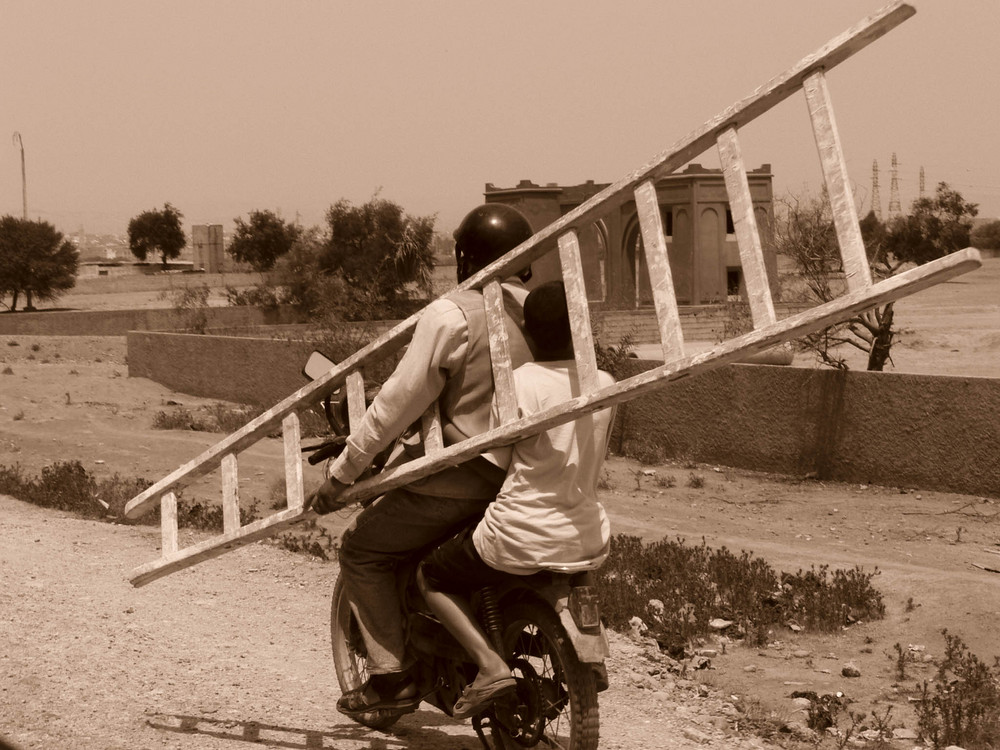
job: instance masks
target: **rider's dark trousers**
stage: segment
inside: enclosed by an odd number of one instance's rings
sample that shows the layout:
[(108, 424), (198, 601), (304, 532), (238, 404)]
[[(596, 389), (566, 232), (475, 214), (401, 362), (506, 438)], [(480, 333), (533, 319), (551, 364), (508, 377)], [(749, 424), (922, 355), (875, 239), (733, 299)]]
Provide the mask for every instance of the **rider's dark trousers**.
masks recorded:
[(347, 593), (355, 610), (368, 651), (368, 669), (371, 674), (398, 673), (409, 666), (404, 643), (402, 615), (396, 580), (397, 564), (417, 551), (448, 539), (484, 513), (490, 500), (449, 498), (417, 494), (403, 488), (390, 491), (363, 510), (343, 535), (339, 556), (341, 571)]

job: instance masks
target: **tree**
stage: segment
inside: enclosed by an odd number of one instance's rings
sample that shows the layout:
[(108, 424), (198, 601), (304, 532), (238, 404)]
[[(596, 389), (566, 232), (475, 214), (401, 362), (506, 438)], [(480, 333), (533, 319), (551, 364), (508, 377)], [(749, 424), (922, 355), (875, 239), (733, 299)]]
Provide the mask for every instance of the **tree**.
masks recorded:
[(7, 216), (0, 218), (0, 295), (12, 294), (11, 312), (16, 310), (19, 295), (23, 292), (25, 296), (25, 310), (34, 310), (32, 299), (49, 300), (74, 286), (78, 269), (78, 251), (52, 224), (39, 220), (35, 221)]
[(959, 192), (952, 189), (944, 181), (937, 185), (935, 196), (919, 198), (913, 201), (910, 214), (890, 221), (887, 227), (886, 251), (899, 260), (913, 262), (919, 265), (969, 246), (972, 220), (978, 213), (978, 205), (965, 201)]
[(405, 214), (399, 205), (377, 197), (358, 207), (345, 200), (338, 201), (327, 213), (329, 237), (319, 260), (320, 269), (327, 273), (340, 273), (353, 291), (368, 296), (375, 304), (392, 305), (404, 300), (407, 285), (415, 283), (425, 291), (429, 288), (434, 262), (432, 243), (435, 217), (413, 217)]
[(134, 256), (144, 262), (149, 254), (161, 253), (163, 269), (167, 269), (167, 260), (177, 258), (186, 244), (186, 238), (181, 226), (182, 214), (169, 203), (165, 203), (163, 209), (145, 211), (129, 221), (128, 229), (129, 247)]
[[(776, 219), (772, 235), (776, 251), (792, 260), (805, 286), (805, 298), (818, 303), (830, 302), (841, 293), (840, 280), (842, 262), (828, 198), (825, 193), (819, 197), (788, 197)], [(893, 302), (885, 305), (860, 313), (842, 323), (806, 336), (799, 342), (803, 349), (813, 352), (823, 363), (838, 369), (849, 369), (845, 359), (838, 351), (841, 345), (849, 345), (868, 354), (867, 369), (881, 371), (888, 360), (893, 336)], [(859, 224), (873, 276), (885, 279), (897, 271), (901, 263), (887, 255), (886, 230), (871, 211)]]
[(996, 250), (1000, 249), (1000, 220), (994, 220), (978, 226), (971, 231), (970, 238), (971, 245), (982, 250)]
[[(979, 212), (976, 204), (966, 202), (960, 194), (943, 182), (938, 185), (934, 198), (919, 198), (912, 203), (912, 213), (883, 224), (871, 211), (859, 224), (873, 277), (881, 279), (894, 275), (905, 263), (921, 264), (968, 246), (972, 218)], [(806, 286), (808, 297), (817, 302), (828, 302), (840, 293), (830, 285), (843, 271), (828, 198), (825, 193), (818, 199), (790, 197), (775, 225), (774, 236), (777, 251), (793, 260)], [(801, 342), (803, 347), (814, 352), (822, 362), (836, 368), (848, 369), (844, 357), (837, 354), (837, 348), (844, 343), (868, 353), (867, 369), (881, 371), (890, 357), (890, 349), (895, 333), (893, 328), (894, 308), (892, 302), (857, 315), (845, 322), (808, 336)]]
[(235, 220), (235, 231), (227, 252), (237, 261), (246, 263), (256, 270), (262, 272), (271, 270), (278, 258), (288, 253), (301, 234), (301, 228), (285, 221), (269, 210), (259, 211), (250, 211), (248, 224), (238, 217)]

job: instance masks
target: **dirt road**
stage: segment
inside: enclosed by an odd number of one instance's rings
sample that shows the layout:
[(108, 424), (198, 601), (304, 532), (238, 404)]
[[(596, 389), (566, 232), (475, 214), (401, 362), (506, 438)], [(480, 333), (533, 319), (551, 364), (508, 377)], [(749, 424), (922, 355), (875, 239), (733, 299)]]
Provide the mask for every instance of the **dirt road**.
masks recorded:
[[(389, 734), (371, 731), (342, 718), (332, 707), (339, 694), (329, 655), (328, 598), (337, 567), (266, 545), (255, 545), (136, 590), (125, 580), (129, 569), (156, 555), (159, 530), (88, 521), (0, 496), (0, 643), (0, 735), (25, 748), (92, 750), (180, 749), (189, 750), (238, 750), (251, 747), (360, 749), (469, 750), (480, 747), (469, 722), (453, 722), (429, 707), (403, 719)], [(654, 665), (637, 645), (616, 637), (612, 668), (614, 687), (602, 695), (602, 748), (762, 748), (767, 744), (731, 735), (727, 716), (735, 713), (720, 694), (702, 696), (694, 685), (648, 674)]]

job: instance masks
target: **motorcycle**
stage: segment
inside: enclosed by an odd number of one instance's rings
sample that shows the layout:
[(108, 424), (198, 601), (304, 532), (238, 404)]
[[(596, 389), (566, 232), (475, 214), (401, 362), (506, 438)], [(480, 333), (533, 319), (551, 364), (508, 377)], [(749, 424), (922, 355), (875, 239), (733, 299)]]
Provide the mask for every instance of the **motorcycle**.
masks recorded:
[[(498, 698), (482, 712), (472, 717), (472, 725), (485, 750), (512, 750), (539, 746), (567, 750), (596, 750), (599, 736), (598, 693), (609, 687), (605, 661), (610, 649), (601, 621), (592, 570), (568, 572), (550, 568), (531, 576), (511, 576), (503, 584), (484, 587), (474, 594), (472, 603), (481, 625), (509, 666), (516, 682), (514, 691)], [(478, 669), (461, 646), (427, 608), (416, 584), (416, 571), (422, 552), (401, 564), (396, 578), (404, 616), (406, 644), (416, 660), (412, 672), (421, 699), (451, 717), (454, 705)], [(334, 667), (341, 690), (346, 693), (363, 685), (368, 678), (366, 647), (341, 577), (337, 578), (332, 596), (330, 625)], [(324, 400), (324, 409), (334, 437), (304, 450), (312, 453), (308, 460), (314, 464), (339, 452), (347, 433), (343, 394), (336, 393)], [(383, 731), (398, 721), (403, 713), (381, 708), (352, 717), (364, 726)], [(304, 371), (307, 377), (316, 378), (335, 364), (315, 351)]]

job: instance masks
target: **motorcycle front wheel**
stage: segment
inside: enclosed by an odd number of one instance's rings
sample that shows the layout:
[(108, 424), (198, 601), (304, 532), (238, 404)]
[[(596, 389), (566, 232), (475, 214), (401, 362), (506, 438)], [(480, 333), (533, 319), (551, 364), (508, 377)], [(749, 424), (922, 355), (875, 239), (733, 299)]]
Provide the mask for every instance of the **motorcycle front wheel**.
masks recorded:
[(599, 714), (595, 674), (588, 665), (580, 662), (557, 615), (546, 603), (522, 600), (504, 608), (505, 623), (503, 641), (507, 658), (517, 682), (516, 695), (496, 701), (490, 719), (492, 740), (497, 750), (513, 750), (536, 746), (566, 750), (597, 750), (599, 735)]
[[(366, 649), (358, 626), (356, 617), (351, 607), (341, 578), (338, 576), (333, 593), (331, 607), (331, 639), (334, 665), (338, 682), (343, 693), (360, 687), (368, 678)], [(394, 724), (400, 717), (399, 713), (384, 711), (372, 711), (359, 716), (355, 720), (365, 726), (379, 730), (383, 730)]]

